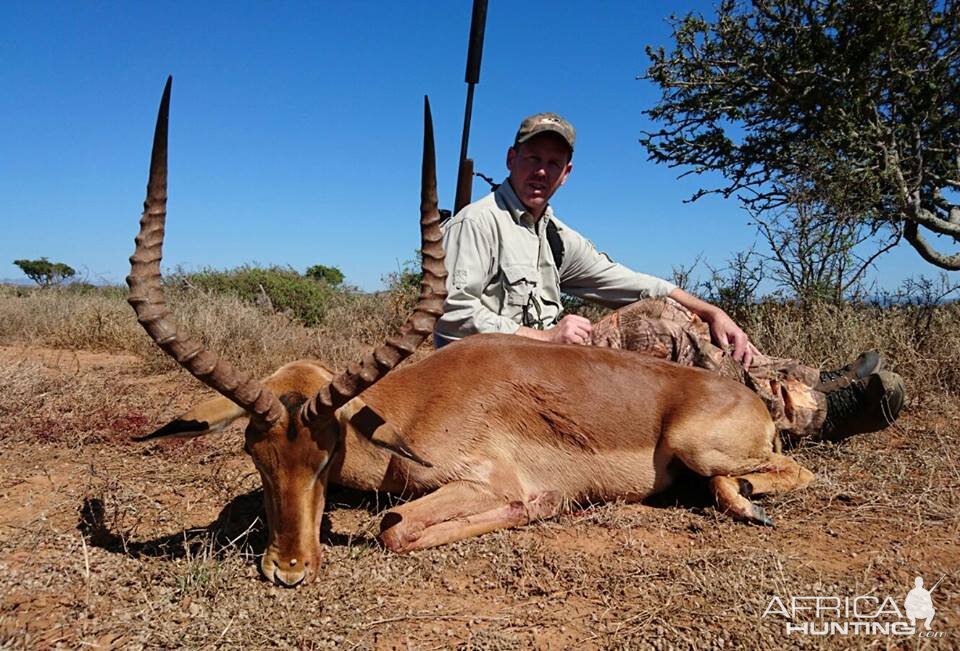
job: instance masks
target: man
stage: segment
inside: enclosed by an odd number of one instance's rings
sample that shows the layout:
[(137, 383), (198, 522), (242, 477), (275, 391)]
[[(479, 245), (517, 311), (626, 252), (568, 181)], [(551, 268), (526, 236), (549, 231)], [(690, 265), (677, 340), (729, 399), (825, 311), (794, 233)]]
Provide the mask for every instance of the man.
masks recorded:
[(908, 618), (912, 626), (916, 627), (916, 620), (924, 620), (924, 624), (925, 630), (931, 630), (931, 622), (936, 613), (932, 600), (931, 591), (924, 589), (923, 584), (924, 582), (922, 577), (915, 577), (915, 586), (907, 595), (904, 602), (904, 607)]
[[(740, 327), (722, 310), (661, 279), (631, 271), (596, 250), (593, 244), (558, 220), (548, 202), (571, 174), (576, 131), (564, 118), (552, 113), (540, 113), (524, 119), (507, 154), (508, 179), (489, 195), (467, 206), (443, 226), (448, 278), (448, 296), (434, 335), (437, 348), (474, 333), (499, 332), (559, 343), (624, 347), (682, 363), (704, 367), (734, 378), (753, 388), (764, 399), (780, 431), (791, 437), (830, 436), (880, 429), (895, 418), (903, 402), (903, 382), (897, 375), (880, 371), (880, 357), (874, 353), (864, 354), (853, 364), (834, 372), (823, 373), (794, 361), (762, 356)], [(627, 306), (594, 324), (579, 315), (562, 315), (561, 291), (609, 307)]]

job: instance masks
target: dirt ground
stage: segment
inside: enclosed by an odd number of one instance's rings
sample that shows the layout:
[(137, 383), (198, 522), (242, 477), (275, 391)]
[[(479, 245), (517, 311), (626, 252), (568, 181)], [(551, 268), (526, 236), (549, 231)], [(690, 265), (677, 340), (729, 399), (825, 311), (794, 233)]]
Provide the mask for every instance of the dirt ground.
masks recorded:
[[(129, 437), (152, 430), (208, 394), (186, 373), (149, 374), (135, 356), (0, 346), (0, 648), (423, 648), (505, 649), (520, 648), (960, 648), (960, 511), (959, 406), (911, 400), (898, 426), (844, 443), (803, 446), (792, 453), (818, 477), (808, 490), (760, 500), (779, 526), (772, 529), (739, 524), (715, 512), (700, 482), (646, 504), (602, 504), (550, 521), (407, 556), (387, 554), (374, 540), (379, 512), (390, 504), (389, 496), (332, 491), (324, 530), (325, 564), (313, 585), (287, 591), (264, 582), (256, 567), (265, 540), (259, 476), (243, 452), (239, 426), (203, 439), (137, 444)], [(776, 596), (788, 607), (799, 596), (873, 597), (868, 615), (888, 596), (900, 608), (917, 575), (930, 586), (943, 577), (931, 596), (937, 609), (931, 637), (881, 634), (816, 636), (787, 632), (784, 615), (767, 611)], [(801, 611), (794, 623), (851, 620)]]

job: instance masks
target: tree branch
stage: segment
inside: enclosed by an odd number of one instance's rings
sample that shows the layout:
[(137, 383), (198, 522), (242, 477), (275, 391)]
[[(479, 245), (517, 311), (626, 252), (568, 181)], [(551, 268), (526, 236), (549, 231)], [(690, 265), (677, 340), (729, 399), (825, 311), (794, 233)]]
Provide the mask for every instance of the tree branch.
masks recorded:
[(911, 221), (904, 224), (904, 237), (919, 254), (927, 261), (941, 268), (954, 271), (960, 271), (960, 253), (949, 255), (945, 255), (935, 251), (922, 235), (919, 233), (917, 224)]

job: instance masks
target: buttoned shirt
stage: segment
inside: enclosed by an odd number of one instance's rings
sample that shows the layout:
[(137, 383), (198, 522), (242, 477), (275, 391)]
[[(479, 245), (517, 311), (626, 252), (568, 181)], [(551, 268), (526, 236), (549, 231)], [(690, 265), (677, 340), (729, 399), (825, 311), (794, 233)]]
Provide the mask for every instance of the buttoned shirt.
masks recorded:
[[(609, 307), (622, 306), (644, 298), (664, 296), (677, 287), (667, 281), (631, 270), (598, 251), (591, 242), (558, 220), (549, 205), (539, 220), (530, 215), (506, 180), (492, 193), (467, 206), (443, 225), (443, 240), (448, 278), (444, 313), (435, 326), (435, 342), (437, 347), (474, 333), (515, 333), (521, 325), (541, 329), (553, 326), (562, 316), (561, 292)], [(548, 222), (554, 223), (563, 246), (563, 258), (558, 270), (547, 237)]]

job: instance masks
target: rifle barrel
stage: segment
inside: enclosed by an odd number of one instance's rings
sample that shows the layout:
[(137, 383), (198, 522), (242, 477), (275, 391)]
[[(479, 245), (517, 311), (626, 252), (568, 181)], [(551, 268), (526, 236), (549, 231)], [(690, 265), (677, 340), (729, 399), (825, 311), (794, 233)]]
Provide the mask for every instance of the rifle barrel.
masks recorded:
[(471, 123), (474, 92), (475, 85), (471, 83), (468, 87), (466, 102), (465, 107), (464, 124), (462, 134), (460, 154), (460, 160), (462, 161), (467, 158), (469, 137)]
[(471, 123), (474, 92), (475, 85), (479, 82), (487, 9), (487, 0), (474, 0), (473, 5), (465, 76), (465, 80), (468, 85), (458, 170), (457, 187), (455, 195), (456, 201), (454, 214), (471, 201), (472, 177), (472, 163), (469, 167), (470, 174), (464, 173), (467, 168), (469, 136)]
[(932, 593), (939, 585), (945, 577), (945, 573), (931, 588), (928, 592), (928, 593)]
[(465, 79), (466, 83), (471, 84), (479, 83), (481, 61), (483, 48), (487, 7), (487, 0), (474, 0), (472, 14), (467, 61)]

